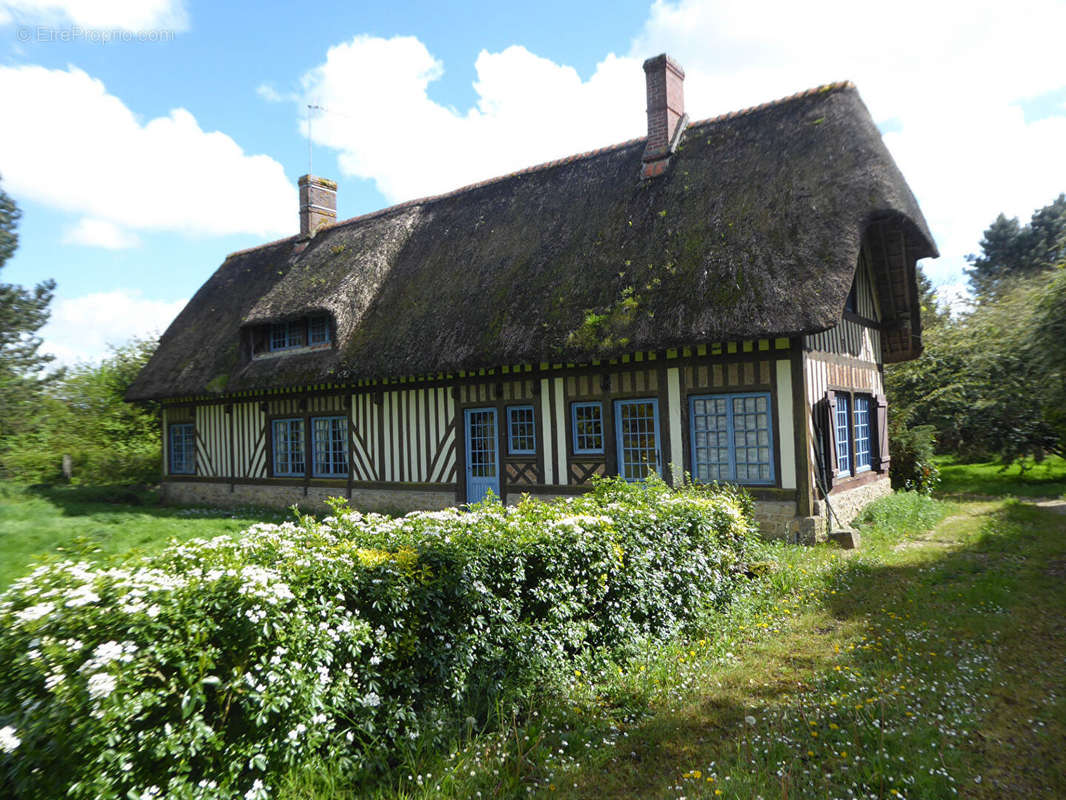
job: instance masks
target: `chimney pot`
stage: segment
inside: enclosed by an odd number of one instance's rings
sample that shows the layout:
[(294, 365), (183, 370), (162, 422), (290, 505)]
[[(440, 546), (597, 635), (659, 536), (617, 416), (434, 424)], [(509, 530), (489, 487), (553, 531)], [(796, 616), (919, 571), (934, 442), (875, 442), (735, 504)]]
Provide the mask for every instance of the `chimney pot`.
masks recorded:
[(298, 180), (300, 209), (300, 235), (304, 238), (311, 238), (321, 229), (334, 224), (336, 220), (336, 202), (337, 184), (331, 180), (311, 175), (303, 175)]
[(669, 163), (670, 156), (676, 148), (688, 119), (684, 111), (683, 84), (685, 74), (680, 65), (664, 53), (644, 61), (643, 66), (646, 76), (648, 135), (643, 159), (642, 176), (648, 178), (663, 174)]

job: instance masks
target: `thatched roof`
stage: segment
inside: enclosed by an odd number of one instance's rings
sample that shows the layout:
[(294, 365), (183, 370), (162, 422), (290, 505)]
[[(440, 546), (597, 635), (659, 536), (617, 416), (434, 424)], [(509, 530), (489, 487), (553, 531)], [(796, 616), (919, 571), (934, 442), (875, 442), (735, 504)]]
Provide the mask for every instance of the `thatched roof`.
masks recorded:
[[(689, 126), (665, 176), (640, 180), (644, 138), (565, 159), (435, 197), (412, 202), (339, 223), (308, 241), (295, 237), (230, 255), (163, 335), (158, 351), (127, 393), (133, 400), (232, 392), (346, 380), (426, 375), (510, 364), (591, 360), (633, 351), (820, 331), (838, 323), (851, 285), (864, 232), (874, 223), (903, 233), (909, 261), (937, 254), (922, 214), (853, 85), (845, 82)], [(328, 310), (336, 322), (335, 348), (254, 359), (240, 345), (250, 328)]]

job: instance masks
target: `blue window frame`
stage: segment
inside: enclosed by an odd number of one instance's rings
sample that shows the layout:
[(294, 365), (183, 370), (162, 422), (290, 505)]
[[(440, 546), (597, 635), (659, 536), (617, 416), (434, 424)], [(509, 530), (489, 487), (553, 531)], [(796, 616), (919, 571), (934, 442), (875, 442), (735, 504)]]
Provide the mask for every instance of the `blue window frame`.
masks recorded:
[(170, 425), (169, 432), (169, 470), (171, 474), (195, 474), (195, 440), (194, 425), (190, 423), (179, 423)]
[(329, 317), (324, 314), (312, 317), (281, 323), (271, 324), (270, 329), (269, 350), (277, 351), (328, 344), (330, 340)]
[(619, 473), (626, 481), (640, 481), (646, 479), (653, 471), (661, 474), (661, 466), (657, 401), (653, 399), (615, 400), (616, 433)]
[(274, 461), (274, 475), (279, 476), (302, 476), (306, 473), (305, 459), (304, 420), (299, 418), (273, 420), (272, 429), (272, 442)]
[(329, 319), (325, 316), (311, 317), (308, 321), (308, 344), (312, 346), (329, 343)]
[(702, 482), (727, 481), (745, 484), (772, 484), (775, 479), (773, 457), (773, 438), (770, 393), (744, 393), (691, 396), (689, 402), (690, 441), (694, 478)]
[(271, 325), (270, 348), (273, 351), (303, 347), (306, 324), (303, 320), (280, 323)]
[(347, 419), (342, 416), (332, 416), (330, 417), (313, 417), (311, 421), (312, 429), (312, 447), (313, 453), (312, 476), (317, 477), (347, 477), (349, 471), (348, 460)]
[(847, 394), (837, 393), (835, 397), (835, 416), (834, 423), (837, 459), (837, 476), (851, 475), (851, 452), (849, 430), (849, 422), (850, 398)]
[(508, 440), (508, 450), (510, 454), (525, 455), (535, 454), (536, 448), (534, 406), (529, 406), (513, 406), (507, 408)]
[(853, 426), (854, 454), (855, 468), (856, 472), (871, 470), (870, 404), (870, 397), (866, 395), (855, 395), (854, 400)]
[(571, 415), (573, 442), (573, 450), (575, 454), (604, 454), (604, 438), (602, 414), (602, 404), (598, 402), (576, 402), (571, 404)]

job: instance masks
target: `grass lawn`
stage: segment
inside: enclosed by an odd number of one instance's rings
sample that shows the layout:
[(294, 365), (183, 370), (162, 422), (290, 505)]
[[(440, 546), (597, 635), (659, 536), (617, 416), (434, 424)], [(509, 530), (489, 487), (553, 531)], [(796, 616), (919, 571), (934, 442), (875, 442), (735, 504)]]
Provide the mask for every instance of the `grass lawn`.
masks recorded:
[(1051, 456), (1038, 463), (1028, 459), (1005, 468), (998, 462), (962, 463), (952, 456), (941, 456), (934, 459), (941, 471), (941, 482), (937, 490), (940, 496), (962, 497), (980, 495), (986, 496), (1047, 497), (1066, 497), (1066, 460), (1057, 456)]
[(911, 496), (893, 498), (898, 513), (882, 513), (882, 524), (867, 528), (862, 551), (845, 552), (829, 548), (778, 547), (773, 553), (779, 569), (740, 600), (726, 619), (720, 617), (693, 638), (647, 654), (642, 661), (595, 675), (575, 674), (567, 692), (551, 704), (540, 703), (492, 733), (460, 732), (450, 753), (405, 753), (395, 773), (376, 788), (338, 786), (328, 769), (294, 775), (286, 797), (468, 798), (557, 797), (608, 800), (627, 798), (921, 798), (1066, 798), (1066, 516), (1056, 510), (1010, 500), (940, 504)]
[(258, 521), (281, 521), (287, 514), (257, 509), (232, 512), (209, 509), (185, 509), (159, 506), (152, 492), (136, 493), (128, 490), (69, 487), (33, 488), (0, 481), (0, 592), (29, 570), (30, 563), (36, 559), (59, 559), (66, 558), (93, 559), (108, 555), (129, 554), (159, 549), (170, 541), (238, 532)]

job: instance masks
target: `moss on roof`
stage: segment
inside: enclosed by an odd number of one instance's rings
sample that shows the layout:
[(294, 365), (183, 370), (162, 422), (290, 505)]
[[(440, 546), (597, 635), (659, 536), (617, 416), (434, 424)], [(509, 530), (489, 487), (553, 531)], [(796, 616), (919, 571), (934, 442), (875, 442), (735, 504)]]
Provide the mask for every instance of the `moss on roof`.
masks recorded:
[[(909, 261), (937, 254), (921, 212), (854, 87), (842, 84), (689, 126), (665, 176), (640, 180), (643, 138), (336, 224), (306, 243), (294, 237), (229, 256), (168, 329), (157, 352), (127, 394), (130, 399), (199, 395), (219, 386), (231, 392), (340, 379), (385, 378), (543, 361), (575, 361), (696, 343), (814, 332), (837, 324), (851, 284), (864, 232), (871, 222), (888, 219), (906, 235)], [(233, 358), (241, 328), (294, 318), (327, 310), (336, 321), (336, 348), (260, 359)]]

